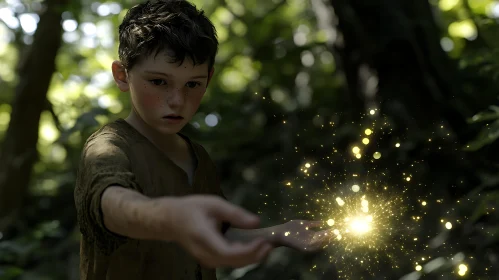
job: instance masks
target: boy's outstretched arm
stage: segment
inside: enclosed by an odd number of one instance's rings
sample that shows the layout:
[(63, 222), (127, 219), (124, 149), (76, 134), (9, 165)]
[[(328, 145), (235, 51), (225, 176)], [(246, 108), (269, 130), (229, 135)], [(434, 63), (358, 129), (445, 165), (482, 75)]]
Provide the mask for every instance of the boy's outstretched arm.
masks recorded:
[(232, 227), (227, 231), (225, 235), (228, 240), (232, 242), (250, 242), (255, 239), (262, 238), (269, 240), (275, 247), (284, 246), (299, 250), (303, 252), (313, 252), (324, 248), (329, 242), (332, 235), (332, 229), (327, 229), (319, 231), (315, 231), (314, 228), (321, 226), (324, 222), (316, 221), (293, 220), (282, 224), (266, 228), (254, 229), (240, 229)]
[(150, 198), (141, 194), (136, 191), (118, 186), (110, 186), (104, 192), (101, 199), (101, 206), (105, 227), (114, 233), (136, 239), (147, 239), (177, 242), (205, 266), (210, 267), (239, 267), (260, 262), (268, 254), (272, 247), (264, 238), (252, 238), (251, 242), (243, 243), (230, 243), (225, 239), (220, 231), (220, 224), (224, 221), (228, 222), (237, 227), (249, 229), (257, 227), (259, 222), (258, 217), (216, 196), (196, 195), (181, 197), (172, 197)]

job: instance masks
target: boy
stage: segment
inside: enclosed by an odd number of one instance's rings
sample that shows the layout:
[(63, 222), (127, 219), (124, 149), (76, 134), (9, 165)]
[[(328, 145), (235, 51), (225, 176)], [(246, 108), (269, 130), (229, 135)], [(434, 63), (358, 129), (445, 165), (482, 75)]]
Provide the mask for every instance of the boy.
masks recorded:
[(285, 246), (310, 251), (321, 247), (326, 243), (325, 232), (315, 232), (307, 228), (320, 225), (316, 222), (293, 221), (267, 229), (255, 229), (258, 225), (258, 217), (224, 200), (215, 166), (204, 148), (179, 132), (190, 120), (197, 110), (214, 71), (213, 65), (218, 46), (214, 27), (204, 14), (187, 1), (162, 0), (138, 5), (129, 10), (119, 28), (119, 60), (112, 63), (112, 71), (116, 84), (121, 91), (130, 93), (132, 109), (126, 120), (120, 119), (101, 128), (88, 139), (83, 150), (75, 191), (75, 200), (82, 237), (80, 270), (82, 280), (197, 279), (209, 280), (216, 279), (214, 268), (222, 266), (239, 267), (261, 261), (274, 246)]

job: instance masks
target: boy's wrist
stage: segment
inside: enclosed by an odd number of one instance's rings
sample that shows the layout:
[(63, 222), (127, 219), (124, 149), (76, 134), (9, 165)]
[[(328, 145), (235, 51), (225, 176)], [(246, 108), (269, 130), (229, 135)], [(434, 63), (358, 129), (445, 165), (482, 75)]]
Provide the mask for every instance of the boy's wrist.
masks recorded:
[(281, 230), (282, 225), (276, 225), (266, 229), (269, 231), (268, 238), (276, 248), (282, 246), (283, 242), (284, 233), (282, 229)]
[(155, 198), (148, 201), (144, 202), (141, 220), (143, 221), (143, 228), (151, 233), (151, 239), (166, 241), (171, 242), (176, 240), (178, 235), (175, 229), (179, 224), (175, 218), (175, 214), (178, 213), (179, 198), (165, 197)]

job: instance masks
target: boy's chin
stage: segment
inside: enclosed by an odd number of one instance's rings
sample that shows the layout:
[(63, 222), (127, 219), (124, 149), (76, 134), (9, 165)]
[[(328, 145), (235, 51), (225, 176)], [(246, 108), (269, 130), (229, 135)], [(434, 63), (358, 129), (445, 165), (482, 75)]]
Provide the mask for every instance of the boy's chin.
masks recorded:
[(174, 135), (181, 131), (185, 124), (180, 125), (180, 124), (178, 125), (162, 125), (154, 127), (156, 131), (157, 131), (163, 135), (167, 136), (168, 135)]

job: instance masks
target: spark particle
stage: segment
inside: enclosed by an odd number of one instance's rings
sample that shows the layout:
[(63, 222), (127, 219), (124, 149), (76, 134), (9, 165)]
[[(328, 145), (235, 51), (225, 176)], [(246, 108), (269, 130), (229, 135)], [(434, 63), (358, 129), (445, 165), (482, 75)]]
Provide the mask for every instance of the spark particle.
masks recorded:
[(380, 159), (381, 157), (381, 153), (380, 152), (376, 152), (373, 154), (373, 158), (376, 159)]
[(337, 202), (339, 206), (342, 206), (346, 203), (339, 197), (337, 197), (336, 199), (336, 203)]
[(355, 154), (359, 154), (360, 152), (360, 148), (356, 146), (352, 148), (352, 152)]
[(466, 273), (468, 269), (468, 267), (464, 264), (460, 264), (458, 267), (458, 273), (460, 276), (464, 276)]
[(372, 134), (372, 130), (368, 128), (368, 129), (365, 130), (365, 134), (369, 136), (370, 135)]
[(448, 221), (445, 225), (446, 228), (450, 230), (451, 228), (452, 230), (452, 224), (449, 222)]
[(354, 192), (358, 192), (360, 190), (360, 186), (356, 185), (353, 185), (352, 188), (353, 193)]

